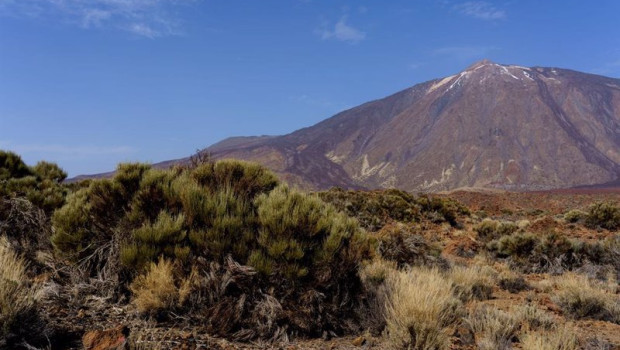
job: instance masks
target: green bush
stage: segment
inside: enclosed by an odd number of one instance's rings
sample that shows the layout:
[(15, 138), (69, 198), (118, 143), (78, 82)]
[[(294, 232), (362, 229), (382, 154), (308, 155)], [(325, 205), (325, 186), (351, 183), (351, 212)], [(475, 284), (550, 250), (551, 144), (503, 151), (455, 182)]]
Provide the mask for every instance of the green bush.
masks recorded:
[(407, 192), (395, 189), (371, 191), (346, 191), (338, 188), (334, 188), (328, 191), (320, 192), (319, 196), (326, 202), (333, 204), (339, 210), (344, 212), (349, 216), (357, 218), (363, 228), (372, 232), (377, 231), (390, 222), (412, 223), (425, 219), (437, 223), (449, 222), (452, 226), (459, 226), (457, 219), (459, 215), (471, 215), (466, 207), (454, 200), (447, 198), (424, 196), (416, 197)]
[(280, 280), (288, 280), (292, 282), (309, 281), (323, 285), (331, 281), (342, 279), (344, 275), (348, 276), (355, 275), (358, 263), (369, 256), (370, 252), (365, 233), (360, 230), (357, 221), (336, 210), (333, 206), (325, 204), (319, 197), (291, 190), (286, 186), (279, 186), (268, 194), (263, 194), (256, 199), (258, 221), (260, 226), (257, 247), (252, 253), (248, 262), (260, 272)]
[(113, 179), (92, 180), (87, 188), (83, 188), (70, 195), (65, 206), (58, 210), (53, 217), (55, 232), (51, 240), (59, 252), (76, 261), (93, 256), (94, 252), (112, 241), (123, 242), (120, 251), (120, 262), (130, 270), (139, 270), (162, 255), (169, 258), (185, 260), (191, 253), (222, 261), (226, 254), (232, 254), (235, 259), (245, 262), (251, 251), (250, 241), (255, 231), (255, 214), (251, 202), (253, 196), (262, 191), (268, 191), (275, 187), (277, 180), (270, 172), (257, 166), (239, 162), (227, 161), (219, 163), (206, 163), (191, 169), (176, 168), (167, 170), (152, 169), (146, 164), (120, 164)]
[(431, 221), (438, 222), (447, 222), (452, 226), (459, 227), (460, 225), (457, 220), (459, 215), (469, 216), (471, 214), (468, 208), (457, 201), (450, 198), (439, 197), (421, 196), (416, 201), (421, 207), (421, 209)]
[(88, 186), (70, 194), (65, 206), (55, 212), (53, 219), (55, 231), (51, 241), (59, 253), (80, 264), (93, 276), (110, 266), (114, 268), (104, 271), (117, 271), (122, 288), (134, 290), (137, 305), (158, 305), (159, 297), (150, 298), (153, 287), (138, 288), (131, 281), (154, 273), (152, 266), (159, 260), (175, 265), (174, 283), (184, 287), (175, 302), (163, 302), (156, 313), (187, 312), (190, 318), (195, 314), (214, 334), (244, 338), (281, 336), (287, 332), (310, 335), (321, 335), (323, 331), (343, 331), (353, 323), (354, 308), (362, 302), (358, 265), (372, 255), (372, 243), (357, 222), (316, 196), (296, 191), (278, 183), (274, 175), (258, 165), (235, 161), (204, 162), (195, 166), (158, 170), (142, 164), (125, 164), (120, 166), (112, 179), (92, 180)]
[(48, 214), (63, 205), (67, 191), (61, 183), (66, 178), (67, 174), (55, 164), (42, 161), (38, 163), (33, 167), (29, 167), (23, 162), (19, 156), (14, 153), (0, 150), (0, 197), (6, 197), (10, 198), (21, 197), (27, 199), (38, 207), (44, 210)]
[(351, 190), (347, 191), (338, 188), (334, 188), (328, 191), (319, 193), (320, 198), (326, 202), (332, 204), (339, 210), (344, 212), (349, 216), (357, 218), (361, 225), (369, 231), (376, 231), (380, 229), (389, 222), (396, 221), (404, 223), (413, 222), (419, 218), (421, 209), (412, 195), (404, 191), (396, 190), (374, 191), (355, 191)]
[(510, 235), (518, 230), (518, 226), (511, 222), (500, 222), (495, 220), (489, 219), (485, 219), (477, 225), (474, 229), (477, 233), (479, 238), (484, 241), (488, 241), (499, 238), (503, 236)]
[(620, 207), (616, 203), (608, 202), (600, 202), (602, 203), (597, 203), (591, 206), (586, 216), (585, 221), (586, 225), (591, 228), (604, 228), (612, 231), (620, 229)]
[(580, 221), (584, 220), (587, 214), (580, 210), (575, 209), (571, 210), (565, 214), (564, 215), (564, 220), (567, 222), (572, 223), (576, 223)]
[(29, 176), (34, 175), (32, 169), (27, 166), (22, 160), (21, 157), (14, 153), (0, 150), (0, 180), (8, 180), (12, 178), (20, 178)]

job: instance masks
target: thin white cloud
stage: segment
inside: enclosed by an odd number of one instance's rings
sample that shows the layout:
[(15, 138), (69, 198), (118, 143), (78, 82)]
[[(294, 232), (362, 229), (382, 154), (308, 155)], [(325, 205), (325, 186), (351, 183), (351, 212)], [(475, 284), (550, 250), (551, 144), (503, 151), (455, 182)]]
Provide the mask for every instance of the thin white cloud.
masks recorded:
[(153, 38), (179, 34), (180, 21), (175, 14), (178, 7), (187, 4), (191, 4), (201, 0), (0, 0), (0, 15), (6, 15), (16, 17), (44, 18), (50, 20), (59, 20), (77, 25), (83, 28), (113, 28), (126, 31), (142, 37)]
[(318, 32), (323, 40), (327, 40), (331, 39), (350, 43), (354, 44), (360, 42), (366, 38), (366, 33), (347, 24), (347, 16), (345, 15), (340, 18), (331, 29), (328, 24), (324, 24)]
[(498, 50), (499, 48), (492, 46), (451, 46), (439, 48), (433, 51), (433, 55), (448, 56), (456, 59), (463, 60), (468, 60), (472, 59), (481, 58), (485, 56), (494, 51)]
[(486, 20), (500, 20), (506, 18), (506, 12), (503, 10), (496, 7), (492, 4), (488, 2), (484, 1), (470, 1), (462, 3), (453, 5), (453, 9), (459, 12), (464, 15), (479, 19)]

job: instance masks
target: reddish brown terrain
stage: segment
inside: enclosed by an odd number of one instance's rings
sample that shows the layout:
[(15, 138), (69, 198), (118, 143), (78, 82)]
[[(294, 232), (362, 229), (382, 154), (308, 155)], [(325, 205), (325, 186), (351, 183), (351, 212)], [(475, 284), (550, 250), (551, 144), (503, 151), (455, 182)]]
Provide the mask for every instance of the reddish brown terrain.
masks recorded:
[[(564, 220), (564, 215), (571, 210), (587, 210), (593, 203), (602, 202), (620, 203), (620, 189), (598, 190), (576, 190), (548, 191), (521, 193), (497, 190), (461, 190), (441, 194), (437, 196), (458, 200), (472, 212), (470, 216), (459, 216), (458, 221), (462, 223), (462, 228), (452, 227), (446, 223), (433, 223), (425, 220), (411, 225), (411, 229), (425, 238), (440, 249), (442, 258), (456, 265), (489, 267), (495, 283), (505, 275), (518, 276), (523, 278), (528, 287), (521, 291), (508, 291), (498, 285), (493, 285), (492, 291), (485, 300), (467, 302), (468, 311), (486, 304), (489, 308), (502, 310), (514, 315), (522, 307), (530, 305), (547, 317), (557, 326), (568, 324), (575, 333), (583, 349), (620, 349), (620, 324), (587, 318), (577, 319), (566, 315), (554, 300), (559, 290), (552, 282), (562, 278), (568, 271), (557, 273), (546, 272), (534, 273), (523, 273), (511, 266), (509, 261), (495, 260), (485, 255), (483, 242), (476, 232), (476, 228), (485, 218), (503, 222), (514, 222), (522, 226), (521, 230), (542, 237), (551, 233), (559, 234), (577, 242), (601, 242), (617, 235), (617, 231), (588, 228), (580, 223), (571, 223)], [(331, 339), (297, 340), (284, 343), (237, 343), (211, 337), (197, 329), (174, 330), (136, 323), (132, 328), (141, 330), (132, 337), (140, 343), (155, 345), (162, 348), (189, 349), (204, 346), (215, 349), (276, 349), (289, 350), (312, 349), (383, 349), (391, 346), (383, 337), (366, 333)], [(476, 342), (482, 338), (482, 334), (472, 334), (471, 343), (463, 343), (462, 335), (455, 331), (452, 349), (477, 349)], [(582, 274), (591, 273), (586, 267), (575, 270)], [(526, 327), (522, 326), (519, 340), (527, 331)], [(612, 278), (609, 284), (617, 288), (617, 281)], [(470, 250), (477, 254), (469, 256), (463, 253)], [(512, 348), (521, 348), (521, 344), (514, 342)], [(593, 344), (602, 344), (595, 348)]]

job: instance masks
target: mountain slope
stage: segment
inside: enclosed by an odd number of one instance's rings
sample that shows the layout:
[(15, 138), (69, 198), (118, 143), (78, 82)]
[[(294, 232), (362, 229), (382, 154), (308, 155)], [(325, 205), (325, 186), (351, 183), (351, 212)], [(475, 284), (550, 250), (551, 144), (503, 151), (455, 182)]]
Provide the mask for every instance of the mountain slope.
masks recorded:
[(471, 66), (459, 74), (423, 83), (385, 98), (370, 102), (338, 114), (313, 126), (280, 137), (237, 138), (206, 148), (216, 158), (236, 158), (259, 162), (271, 168), (288, 181), (310, 188), (325, 188), (333, 186), (374, 188), (396, 187), (408, 190), (436, 191), (465, 187), (488, 187), (527, 190), (561, 188), (610, 182), (620, 179), (620, 80), (562, 69), (500, 65), (484, 60)]

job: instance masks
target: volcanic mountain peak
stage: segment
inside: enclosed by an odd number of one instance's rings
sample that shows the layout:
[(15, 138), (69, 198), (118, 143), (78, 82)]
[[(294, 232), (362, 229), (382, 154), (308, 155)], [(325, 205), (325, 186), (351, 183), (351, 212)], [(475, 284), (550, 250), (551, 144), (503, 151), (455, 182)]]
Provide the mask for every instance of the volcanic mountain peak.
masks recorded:
[(466, 71), (473, 70), (481, 66), (493, 64), (495, 64), (495, 63), (486, 58), (479, 61), (478, 61), (466, 68)]
[(497, 64), (483, 59), (455, 75), (426, 82), (381, 99), (367, 103), (340, 113), (315, 125), (282, 136), (229, 139), (206, 149), (215, 158), (236, 158), (259, 162), (272, 169), (288, 182), (308, 188), (328, 188), (334, 186), (353, 188), (378, 188), (395, 187), (412, 191), (435, 191), (466, 187), (485, 187), (527, 190), (562, 188), (618, 181), (620, 177), (620, 80), (562, 69)]

